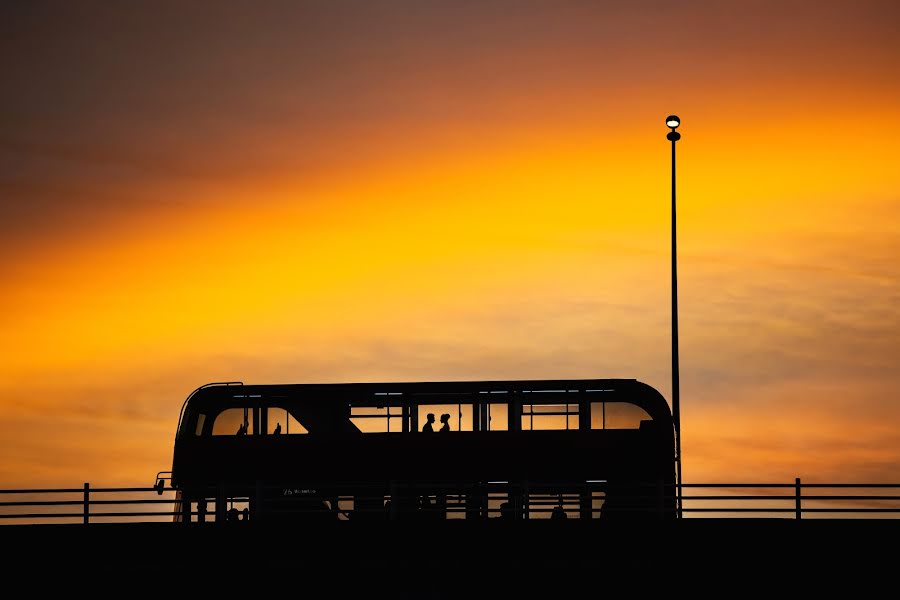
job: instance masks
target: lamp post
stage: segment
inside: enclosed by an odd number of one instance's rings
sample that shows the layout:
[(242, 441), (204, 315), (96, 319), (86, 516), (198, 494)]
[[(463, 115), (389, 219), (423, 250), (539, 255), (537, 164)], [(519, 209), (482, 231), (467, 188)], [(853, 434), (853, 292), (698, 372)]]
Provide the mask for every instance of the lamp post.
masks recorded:
[(678, 518), (682, 518), (682, 465), (680, 415), (679, 365), (678, 342), (678, 297), (677, 293), (676, 194), (676, 142), (682, 137), (676, 130), (681, 124), (680, 118), (675, 115), (671, 115), (666, 118), (665, 124), (671, 129), (666, 138), (671, 141), (672, 157), (671, 184), (672, 182), (671, 199), (671, 272), (672, 332), (671, 336), (672, 346), (671, 354), (672, 358), (672, 409), (675, 432), (676, 472), (676, 506)]

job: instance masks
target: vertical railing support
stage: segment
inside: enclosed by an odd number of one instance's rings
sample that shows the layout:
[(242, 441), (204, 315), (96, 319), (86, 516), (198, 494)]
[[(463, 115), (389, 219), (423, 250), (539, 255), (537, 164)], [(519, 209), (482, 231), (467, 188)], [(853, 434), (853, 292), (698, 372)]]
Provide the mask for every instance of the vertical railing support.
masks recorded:
[(527, 483), (525, 483), (522, 488), (522, 501), (521, 499), (522, 514), (521, 518), (526, 520), (530, 519), (530, 493), (529, 487)]
[(802, 515), (801, 494), (801, 480), (799, 477), (795, 479), (795, 519), (800, 520)]
[(89, 483), (85, 482), (84, 484), (83, 501), (83, 524), (89, 524), (90, 504), (90, 487)]
[(181, 522), (186, 525), (192, 523), (192, 505), (190, 497), (183, 494), (181, 504)]

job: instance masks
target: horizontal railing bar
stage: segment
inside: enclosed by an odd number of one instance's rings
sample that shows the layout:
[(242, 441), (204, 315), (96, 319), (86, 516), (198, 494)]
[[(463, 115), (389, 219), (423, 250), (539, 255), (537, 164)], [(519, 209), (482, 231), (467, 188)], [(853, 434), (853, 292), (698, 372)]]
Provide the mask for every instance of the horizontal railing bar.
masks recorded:
[(15, 494), (38, 493), (83, 493), (84, 489), (83, 487), (81, 488), (58, 488), (36, 489), (6, 489), (0, 490), (0, 494)]
[[(741, 483), (686, 483), (681, 485), (682, 488), (732, 488), (736, 487), (757, 488), (796, 488), (796, 483), (785, 484)], [(900, 484), (871, 483), (867, 484), (847, 483), (836, 484), (810, 483), (801, 483), (801, 488), (896, 488), (900, 489)], [(663, 484), (667, 488), (677, 487), (677, 484)], [(649, 483), (645, 485), (653, 485)]]
[[(682, 500), (686, 501), (691, 500), (770, 500), (777, 501), (786, 500), (795, 500), (797, 495), (753, 495), (727, 496), (700, 495), (696, 496), (682, 496)], [(857, 495), (801, 495), (802, 501), (813, 500), (885, 500), (900, 500), (900, 496)], [(666, 498), (672, 499), (671, 495)]]
[[(84, 505), (84, 500), (68, 500), (66, 501), (28, 501), (0, 502), (0, 507), (21, 506), (53, 506), (76, 505)], [(128, 504), (155, 504), (172, 503), (177, 501), (170, 499), (134, 499), (112, 500), (95, 500), (91, 499), (88, 504), (92, 505), (115, 504), (121, 505)]]
[(802, 483), (801, 488), (893, 488), (900, 489), (900, 484), (826, 484)]
[(73, 500), (65, 501), (59, 500), (61, 501), (24, 501), (0, 502), (0, 506), (6, 507), (19, 506), (53, 506), (76, 505), (80, 506), (84, 504), (84, 500)]
[(839, 513), (874, 513), (878, 512), (883, 513), (891, 513), (896, 512), (900, 513), (900, 508), (877, 508), (873, 507), (871, 508), (801, 508), (803, 513), (809, 512), (816, 513), (832, 512)]
[(90, 512), (90, 518), (92, 519), (96, 517), (117, 517), (140, 516), (167, 516), (171, 517), (181, 513), (173, 511), (165, 512), (156, 511), (152, 512), (148, 511), (149, 512), (108, 512), (100, 513)]
[[(795, 508), (748, 508), (744, 507), (722, 508), (715, 508), (711, 507), (707, 508), (693, 508), (683, 507), (681, 510), (685, 512), (760, 512), (764, 513), (771, 512), (795, 513)], [(650, 513), (654, 511), (651, 509), (643, 509), (645, 512)], [(668, 513), (677, 509), (667, 509)]]
[(0, 514), (0, 519), (23, 518), (83, 518), (84, 514), (83, 512), (78, 512), (76, 513), (30, 513), (8, 514)]
[[(90, 493), (110, 493), (133, 492), (158, 492), (158, 489), (153, 487), (141, 487), (129, 488), (125, 487), (119, 488), (92, 488), (90, 488)], [(164, 488), (163, 492), (175, 492), (176, 490), (169, 488)]]
[(90, 499), (90, 505), (117, 505), (140, 504), (164, 504), (166, 503), (171, 504), (178, 501), (170, 499), (157, 499), (134, 499), (112, 500), (98, 500)]
[[(779, 483), (781, 484), (766, 484), (740, 483), (702, 484), (681, 484), (681, 488), (795, 488), (796, 484), (793, 483), (789, 484)], [(677, 484), (667, 484), (663, 486), (670, 489), (677, 487)]]
[(802, 495), (802, 499), (805, 501), (810, 500), (886, 500), (900, 500), (900, 496), (893, 495), (889, 496), (873, 495)]
[[(752, 495), (730, 496), (721, 496), (705, 495), (701, 496), (682, 496), (682, 501), (695, 500), (761, 500), (784, 501), (794, 501), (797, 497), (794, 495)], [(665, 497), (670, 500), (674, 498), (671, 495)], [(809, 497), (803, 496), (804, 501)]]

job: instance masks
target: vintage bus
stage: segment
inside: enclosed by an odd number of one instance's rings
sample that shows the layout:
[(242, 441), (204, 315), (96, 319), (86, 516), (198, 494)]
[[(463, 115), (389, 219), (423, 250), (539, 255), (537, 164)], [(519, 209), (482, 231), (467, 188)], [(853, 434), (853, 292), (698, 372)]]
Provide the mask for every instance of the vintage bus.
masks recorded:
[(573, 380), (259, 385), (209, 384), (197, 389), (184, 401), (175, 438), (171, 483), (181, 499), (180, 520), (304, 519), (359, 520), (383, 519), (598, 518), (637, 516), (675, 517), (675, 460), (673, 419), (667, 403), (657, 390), (636, 380)]

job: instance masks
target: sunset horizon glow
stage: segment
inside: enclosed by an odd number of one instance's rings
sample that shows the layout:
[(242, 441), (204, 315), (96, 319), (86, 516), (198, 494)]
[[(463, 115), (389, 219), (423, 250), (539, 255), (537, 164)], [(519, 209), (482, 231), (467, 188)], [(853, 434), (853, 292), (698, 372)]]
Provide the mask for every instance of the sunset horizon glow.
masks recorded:
[(5, 344), (0, 368), (0, 481), (4, 487), (150, 484), (156, 471), (169, 469), (178, 410), (190, 391), (213, 380), (255, 383), (634, 378), (654, 386), (670, 401), (669, 160), (665, 115), (679, 114), (678, 173), (681, 398), (685, 481), (900, 481), (900, 169), (900, 46), (895, 31), (900, 11), (889, 1), (823, 2), (813, 11), (795, 2), (716, 3), (422, 3), (391, 1), (381, 3), (169, 3), (90, 7), (7, 5), (0, 9), (0, 60), (6, 92), (0, 102), (0, 326)]

